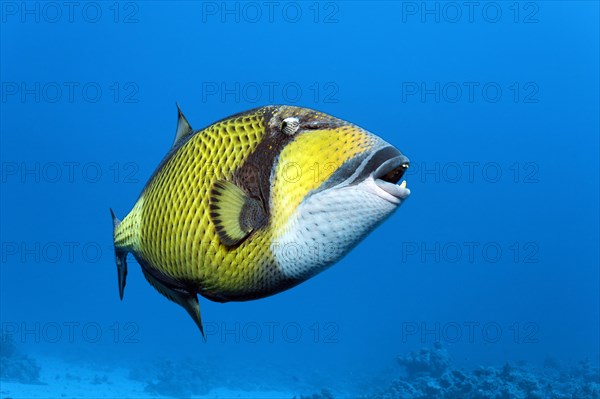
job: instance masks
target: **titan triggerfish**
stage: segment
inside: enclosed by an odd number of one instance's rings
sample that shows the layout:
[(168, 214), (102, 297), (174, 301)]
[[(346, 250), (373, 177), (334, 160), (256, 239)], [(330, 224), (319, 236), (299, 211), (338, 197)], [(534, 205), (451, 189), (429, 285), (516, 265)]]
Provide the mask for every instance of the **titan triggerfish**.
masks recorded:
[(129, 252), (137, 259), (148, 282), (164, 296), (186, 309), (204, 336), (197, 294), (216, 302), (245, 301), (270, 296), (295, 286), (333, 265), (398, 208), (410, 194), (405, 181), (398, 183), (409, 166), (409, 160), (397, 149), (379, 137), (356, 125), (315, 110), (292, 106), (265, 106), (225, 118), (203, 129), (194, 131), (178, 106), (178, 121), (174, 143), (147, 183), (130, 213), (121, 222), (112, 211), (119, 292), (122, 300), (127, 274), (126, 256)]

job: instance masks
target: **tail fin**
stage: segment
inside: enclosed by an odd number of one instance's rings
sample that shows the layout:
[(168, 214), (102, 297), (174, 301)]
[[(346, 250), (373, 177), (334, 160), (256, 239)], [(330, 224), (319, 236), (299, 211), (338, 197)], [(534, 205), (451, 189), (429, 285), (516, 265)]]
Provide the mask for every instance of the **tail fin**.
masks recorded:
[(113, 222), (113, 236), (115, 252), (115, 256), (117, 268), (118, 276), (118, 282), (120, 299), (123, 299), (125, 284), (126, 284), (127, 268), (126, 258), (128, 253), (126, 249), (121, 248), (116, 241), (116, 231), (118, 227), (121, 222), (115, 215), (114, 211), (111, 208), (110, 210)]

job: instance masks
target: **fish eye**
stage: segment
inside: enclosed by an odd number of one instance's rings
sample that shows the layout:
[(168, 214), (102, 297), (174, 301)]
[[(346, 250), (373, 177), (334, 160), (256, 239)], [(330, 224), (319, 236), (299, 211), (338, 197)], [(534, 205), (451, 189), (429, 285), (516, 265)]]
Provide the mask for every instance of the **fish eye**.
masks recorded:
[(298, 118), (294, 117), (288, 117), (283, 120), (280, 127), (282, 132), (287, 135), (291, 135), (295, 134), (298, 130), (300, 125), (300, 122)]

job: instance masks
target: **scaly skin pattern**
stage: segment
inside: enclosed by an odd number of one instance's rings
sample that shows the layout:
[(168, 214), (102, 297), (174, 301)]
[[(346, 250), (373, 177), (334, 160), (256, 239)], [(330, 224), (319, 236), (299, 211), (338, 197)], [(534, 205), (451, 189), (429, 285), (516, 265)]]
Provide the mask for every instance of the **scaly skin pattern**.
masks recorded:
[[(220, 121), (187, 137), (168, 154), (146, 186), (136, 204), (115, 231), (115, 245), (132, 253), (146, 266), (212, 300), (222, 301), (255, 299), (274, 294), (298, 284), (303, 280), (286, 276), (281, 269), (281, 260), (276, 258), (271, 249), (273, 243), (290, 229), (289, 219), (305, 198), (320, 187), (347, 159), (369, 150), (378, 138), (351, 124), (325, 114), (303, 108), (282, 106), (270, 106), (249, 111)], [(269, 191), (267, 201), (268, 220), (266, 226), (254, 231), (237, 246), (227, 247), (221, 243), (211, 220), (209, 210), (211, 189), (217, 180), (235, 180), (234, 176), (251, 156), (261, 162), (261, 143), (278, 134), (281, 121), (290, 116), (296, 116), (305, 121), (315, 120), (315, 128), (298, 134), (283, 145), (270, 164), (260, 165), (268, 177)]]

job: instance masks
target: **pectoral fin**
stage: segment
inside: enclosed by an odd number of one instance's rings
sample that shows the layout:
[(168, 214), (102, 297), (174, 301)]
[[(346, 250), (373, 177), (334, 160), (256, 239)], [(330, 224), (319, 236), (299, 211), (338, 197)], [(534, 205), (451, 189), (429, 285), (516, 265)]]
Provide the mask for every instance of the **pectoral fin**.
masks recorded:
[(221, 180), (215, 183), (212, 190), (210, 198), (210, 216), (220, 240), (224, 245), (229, 246), (239, 245), (250, 233), (264, 224), (265, 218), (265, 213), (259, 201), (248, 196), (242, 189), (232, 182)]

